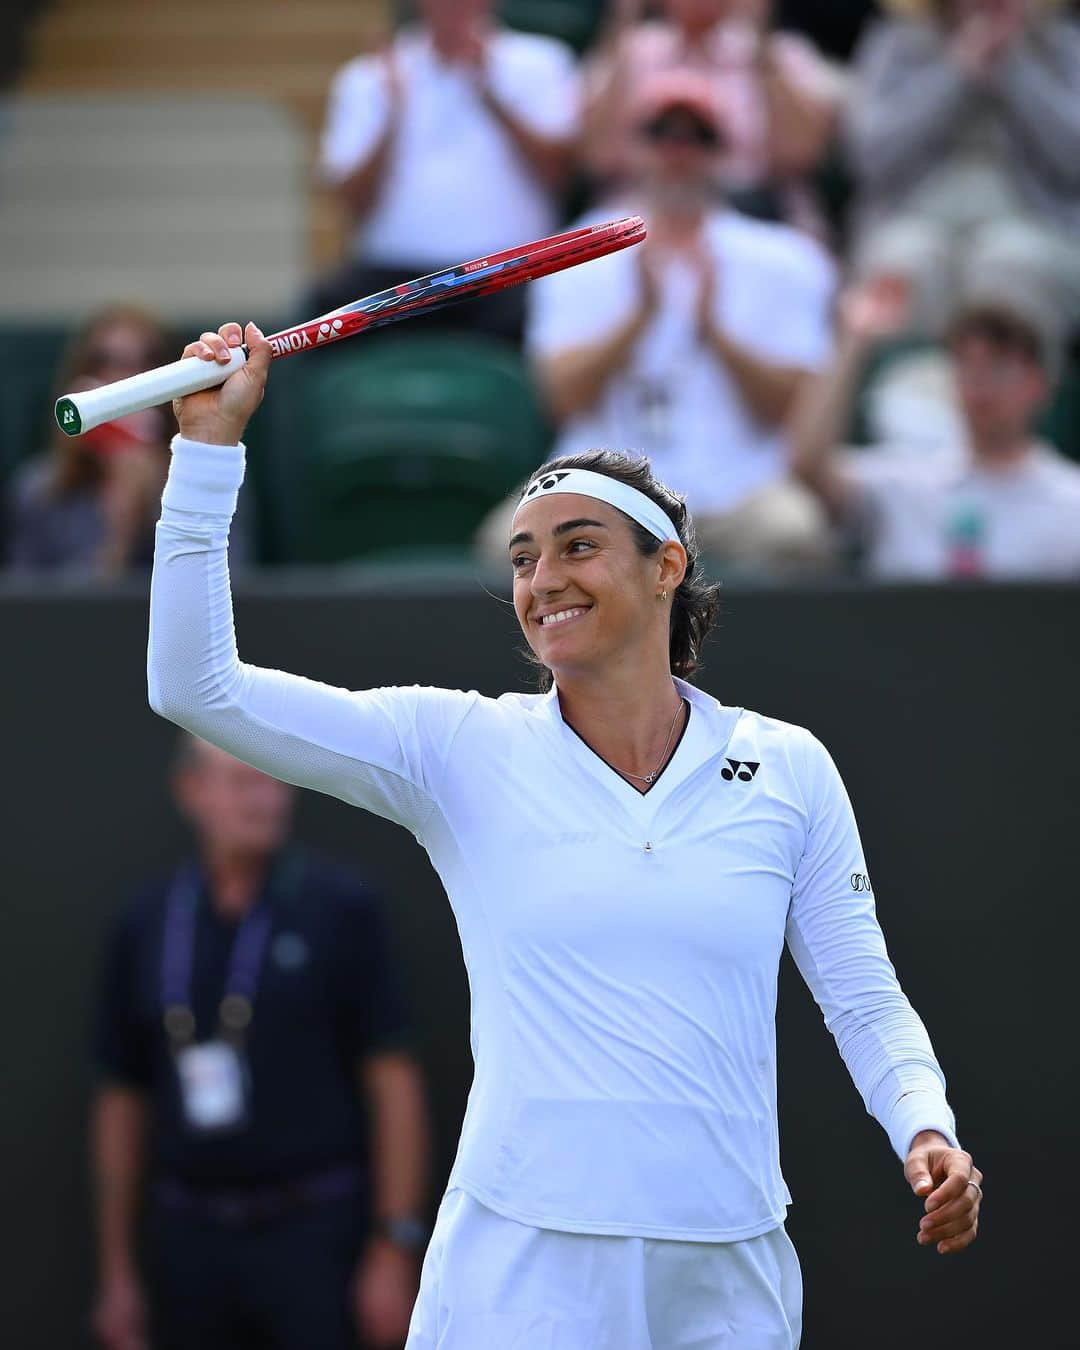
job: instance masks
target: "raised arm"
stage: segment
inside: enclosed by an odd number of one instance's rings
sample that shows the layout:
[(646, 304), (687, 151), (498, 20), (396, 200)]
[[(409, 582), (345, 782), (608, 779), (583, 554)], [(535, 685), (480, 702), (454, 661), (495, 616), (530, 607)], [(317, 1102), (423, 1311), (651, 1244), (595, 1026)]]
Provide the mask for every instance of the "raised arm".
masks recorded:
[(910, 286), (901, 278), (882, 275), (852, 286), (840, 299), (838, 307), (838, 339), (832, 363), (805, 383), (793, 409), (789, 430), (792, 470), (820, 499), (831, 516), (838, 521), (849, 517), (858, 496), (858, 484), (845, 467), (845, 457), (840, 448), (848, 435), (860, 380), (873, 345), (902, 333), (910, 315)]
[(382, 689), (354, 693), (295, 676), (240, 663), (236, 650), (226, 549), (230, 523), (244, 471), (243, 430), (262, 397), (270, 359), (268, 343), (252, 323), (244, 335), (234, 322), (188, 346), (184, 354), (225, 362), (231, 349), (246, 339), (251, 360), (219, 387), (177, 402), (180, 435), (176, 439), (158, 527), (152, 585), (148, 675), (150, 705), (163, 716), (248, 763), (286, 781), (325, 792), (394, 820), (418, 834), (435, 806), (449, 745), (476, 696), (436, 690)]

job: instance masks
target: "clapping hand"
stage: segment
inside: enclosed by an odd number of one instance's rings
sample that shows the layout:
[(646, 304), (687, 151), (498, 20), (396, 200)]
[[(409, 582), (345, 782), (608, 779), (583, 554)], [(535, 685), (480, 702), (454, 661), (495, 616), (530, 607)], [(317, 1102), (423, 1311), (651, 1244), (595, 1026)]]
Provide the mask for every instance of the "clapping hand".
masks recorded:
[(838, 313), (841, 332), (845, 338), (860, 345), (868, 345), (889, 339), (902, 333), (909, 324), (912, 308), (912, 285), (908, 279), (898, 275), (882, 273), (849, 287), (840, 299)]
[(961, 6), (961, 15), (954, 34), (952, 47), (955, 58), (963, 70), (976, 79), (983, 78), (990, 73), (1021, 34), (1029, 17), (1031, 7), (1030, 0), (977, 0), (966, 7)]
[(925, 1214), (919, 1225), (916, 1241), (925, 1247), (935, 1243), (939, 1254), (958, 1252), (969, 1246), (976, 1239), (982, 1196), (983, 1173), (974, 1165), (970, 1154), (952, 1146), (937, 1131), (923, 1131), (913, 1140), (905, 1165), (905, 1175), (915, 1194), (924, 1199)]
[(696, 307), (696, 329), (699, 340), (707, 345), (716, 330), (716, 300), (718, 281), (716, 260), (706, 247), (703, 241), (699, 240), (695, 245), (690, 256), (698, 274), (698, 291)]
[(391, 120), (399, 119), (404, 100), (404, 80), (395, 47), (391, 43), (382, 54), (384, 80)]
[(639, 287), (638, 311), (642, 319), (651, 319), (656, 313), (659, 306), (660, 298), (659, 260), (656, 246), (647, 239), (636, 251)]
[(490, 34), (485, 27), (477, 25), (471, 28), (461, 36), (458, 52), (458, 59), (467, 69), (481, 95), (487, 97), (492, 96), (490, 64)]

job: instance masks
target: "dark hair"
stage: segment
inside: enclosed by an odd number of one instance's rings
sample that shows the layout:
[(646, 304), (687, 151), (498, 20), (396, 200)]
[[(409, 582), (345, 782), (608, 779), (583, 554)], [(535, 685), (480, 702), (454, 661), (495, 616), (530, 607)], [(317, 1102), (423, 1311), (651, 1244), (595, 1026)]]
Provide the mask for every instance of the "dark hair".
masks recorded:
[[(552, 471), (579, 469), (601, 474), (638, 490), (663, 509), (670, 518), (687, 553), (687, 565), (684, 578), (674, 593), (670, 621), (669, 658), (672, 674), (684, 679), (692, 679), (702, 666), (701, 654), (706, 637), (719, 616), (721, 604), (719, 585), (703, 580), (699, 574), (700, 553), (693, 521), (684, 499), (657, 479), (647, 458), (630, 456), (610, 450), (591, 450), (549, 460), (529, 476), (523, 488)], [(637, 522), (620, 511), (629, 526), (640, 554), (647, 557), (656, 555), (663, 543)], [(529, 651), (529, 658), (540, 668), (539, 681), (541, 690), (546, 692), (552, 686), (552, 674)]]
[(1043, 336), (1033, 322), (1014, 312), (1006, 306), (988, 302), (965, 307), (956, 314), (949, 326), (947, 337), (950, 348), (954, 348), (965, 339), (974, 338), (982, 339), (999, 350), (1021, 356), (1031, 363), (1045, 369), (1049, 355)]

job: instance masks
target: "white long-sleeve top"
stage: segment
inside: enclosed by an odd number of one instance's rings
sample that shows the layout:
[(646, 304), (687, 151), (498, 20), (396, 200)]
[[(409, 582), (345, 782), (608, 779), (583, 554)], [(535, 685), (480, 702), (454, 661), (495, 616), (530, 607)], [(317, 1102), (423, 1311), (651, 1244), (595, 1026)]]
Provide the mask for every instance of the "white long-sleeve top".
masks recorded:
[(500, 696), (416, 687), (349, 692), (237, 660), (225, 543), (243, 472), (243, 451), (177, 440), (164, 498), (153, 577), (149, 655), (150, 700), (158, 712), (266, 772), (378, 813), (407, 827), (426, 849), (445, 887), (457, 920), (470, 984), (474, 1077), (451, 1183), (512, 1220), (559, 1230), (703, 1241), (736, 1241), (781, 1224), (790, 1198), (779, 1164), (776, 1095), (775, 1012), (779, 960), (786, 940), (858, 1089), (902, 1159), (917, 1131), (934, 1128), (956, 1143), (943, 1077), (925, 1029), (897, 982), (877, 920), (853, 813), (836, 769), (821, 743), (801, 728), (727, 706), (680, 681), (691, 711), (685, 734), (660, 780), (641, 796), (563, 723), (557, 694)]

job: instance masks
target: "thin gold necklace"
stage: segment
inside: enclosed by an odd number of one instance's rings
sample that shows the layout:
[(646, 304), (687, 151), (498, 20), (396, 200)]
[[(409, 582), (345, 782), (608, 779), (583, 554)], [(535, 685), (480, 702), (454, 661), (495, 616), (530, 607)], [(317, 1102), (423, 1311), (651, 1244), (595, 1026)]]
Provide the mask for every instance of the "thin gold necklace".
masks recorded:
[(656, 779), (665, 763), (671, 742), (679, 716), (683, 710), (684, 700), (680, 699), (659, 761), (656, 767), (650, 774), (640, 775), (620, 769), (617, 771), (625, 776), (651, 785)]

